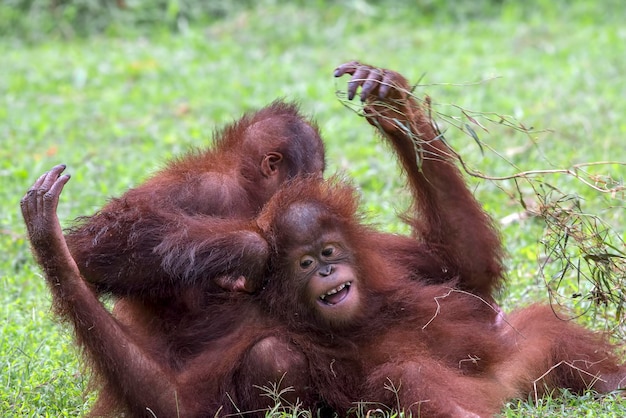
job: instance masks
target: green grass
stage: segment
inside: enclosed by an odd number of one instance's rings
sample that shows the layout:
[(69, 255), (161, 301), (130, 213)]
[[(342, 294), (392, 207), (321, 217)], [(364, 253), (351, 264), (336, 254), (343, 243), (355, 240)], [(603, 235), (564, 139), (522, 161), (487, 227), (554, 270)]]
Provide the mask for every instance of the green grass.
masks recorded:
[[(458, 9), (438, 1), (406, 2), (315, 2), (310, 6), (280, 6), (269, 0), (252, 9), (244, 9), (204, 25), (197, 24), (176, 35), (164, 30), (142, 31), (64, 39), (52, 36), (41, 42), (25, 42), (18, 36), (0, 37), (0, 235), (1, 325), (0, 416), (75, 416), (86, 411), (92, 395), (85, 397), (86, 377), (72, 344), (70, 331), (51, 315), (49, 294), (28, 249), (18, 201), (39, 174), (62, 161), (73, 176), (60, 201), (59, 216), (66, 227), (77, 216), (90, 214), (164, 164), (168, 158), (209, 142), (213, 129), (279, 97), (298, 100), (305, 112), (316, 116), (328, 146), (329, 174), (339, 169), (354, 178), (363, 191), (365, 208), (373, 221), (388, 231), (403, 231), (396, 215), (400, 179), (388, 149), (375, 137), (369, 125), (341, 105), (335, 91), (345, 89), (345, 81), (332, 78), (333, 67), (352, 58), (398, 70), (412, 80), (422, 80), (417, 95), (429, 94), (437, 104), (435, 111), (460, 117), (459, 111), (442, 104), (453, 103), (472, 110), (510, 115), (528, 127), (547, 132), (528, 135), (492, 123), (488, 133), (474, 127), (481, 140), (516, 164), (488, 151), (482, 154), (475, 140), (451, 127), (446, 136), (472, 167), (492, 176), (508, 176), (518, 171), (565, 167), (587, 161), (626, 161), (626, 59), (625, 13), (621, 3), (537, 1), (524, 7), (510, 1), (481, 11), (461, 2)], [(502, 232), (509, 254), (509, 284), (502, 300), (507, 309), (548, 297), (537, 271), (543, 225), (538, 219), (504, 226)], [(624, 416), (626, 407), (622, 399), (610, 397), (599, 401), (590, 396), (543, 400), (540, 404), (510, 403), (504, 416)], [(624, 195), (600, 195), (568, 176), (547, 176), (545, 180), (583, 198), (583, 209), (606, 219), (625, 238)], [(520, 210), (513, 183), (470, 180), (479, 200), (497, 220)], [(624, 180), (626, 165), (600, 166), (595, 172)], [(533, 197), (526, 184), (521, 184), (528, 196)], [(577, 283), (567, 283), (573, 294)]]

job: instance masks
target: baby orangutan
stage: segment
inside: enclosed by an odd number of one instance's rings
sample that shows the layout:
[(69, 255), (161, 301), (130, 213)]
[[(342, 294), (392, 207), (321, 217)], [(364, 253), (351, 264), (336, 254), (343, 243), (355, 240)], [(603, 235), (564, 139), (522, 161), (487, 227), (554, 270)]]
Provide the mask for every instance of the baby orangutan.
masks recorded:
[(509, 399), (543, 394), (560, 387), (578, 393), (589, 387), (603, 393), (621, 388), (626, 375), (626, 367), (616, 358), (614, 347), (600, 335), (575, 324), (558, 319), (550, 306), (534, 305), (514, 312), (504, 319), (491, 294), (502, 283), (502, 245), (490, 221), (466, 187), (449, 149), (411, 93), (410, 84), (399, 73), (352, 62), (339, 66), (334, 75), (352, 74), (347, 95), (352, 99), (360, 86), (366, 119), (391, 143), (407, 176), (414, 204), (405, 218), (413, 230), (413, 237), (383, 234), (363, 226), (357, 212), (358, 200), (353, 189), (338, 182), (307, 178), (293, 182), (273, 196), (257, 220), (271, 247), (267, 284), (260, 295), (270, 314), (286, 324), (294, 341), (308, 360), (315, 389), (335, 410), (345, 413), (359, 401), (373, 402), (410, 411), (415, 415), (438, 417), (493, 416)]
[[(309, 361), (310, 373), (321, 396), (335, 410), (346, 415), (358, 400), (403, 409), (417, 416), (436, 417), (487, 417), (496, 414), (508, 400), (549, 393), (555, 388), (567, 388), (578, 394), (589, 387), (603, 393), (619, 389), (626, 378), (626, 367), (620, 364), (611, 345), (601, 336), (573, 323), (559, 320), (550, 306), (534, 305), (514, 312), (504, 320), (495, 321), (501, 313), (491, 303), (472, 293), (459, 289), (458, 282), (431, 284), (414, 278), (411, 266), (397, 263), (385, 245), (385, 236), (362, 225), (356, 212), (358, 198), (351, 187), (333, 182), (306, 179), (292, 183), (273, 197), (259, 221), (273, 247), (268, 283), (260, 295), (270, 314), (285, 323), (295, 344)], [(415, 258), (422, 257), (416, 244)]]

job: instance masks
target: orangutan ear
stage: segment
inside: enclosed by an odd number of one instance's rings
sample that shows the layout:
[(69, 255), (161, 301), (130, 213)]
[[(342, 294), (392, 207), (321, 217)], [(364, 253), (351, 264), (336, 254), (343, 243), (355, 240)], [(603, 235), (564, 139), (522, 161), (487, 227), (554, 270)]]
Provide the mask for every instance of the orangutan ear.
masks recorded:
[(266, 177), (270, 177), (274, 175), (279, 172), (281, 161), (282, 163), (283, 157), (281, 153), (275, 152), (268, 152), (264, 157), (261, 163), (261, 170), (262, 174)]

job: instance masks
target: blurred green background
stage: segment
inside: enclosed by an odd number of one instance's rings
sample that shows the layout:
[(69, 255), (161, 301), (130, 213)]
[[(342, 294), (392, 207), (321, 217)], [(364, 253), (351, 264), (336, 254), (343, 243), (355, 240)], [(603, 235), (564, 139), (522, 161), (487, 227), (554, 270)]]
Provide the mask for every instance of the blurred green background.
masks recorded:
[[(71, 331), (52, 316), (48, 292), (30, 252), (19, 210), (19, 200), (38, 175), (57, 163), (65, 163), (72, 178), (62, 196), (58, 214), (65, 227), (77, 216), (92, 214), (111, 197), (119, 195), (162, 166), (167, 159), (208, 144), (215, 129), (279, 97), (300, 102), (303, 111), (317, 119), (327, 144), (329, 172), (344, 171), (362, 189), (367, 217), (385, 231), (405, 232), (396, 215), (407, 204), (396, 163), (369, 125), (342, 104), (346, 79), (333, 79), (332, 70), (340, 63), (354, 59), (399, 71), (417, 84), (415, 95), (432, 97), (435, 115), (450, 142), (472, 169), (494, 178), (531, 170), (561, 170), (583, 163), (613, 161), (575, 172), (609, 194), (595, 190), (571, 175), (547, 174), (516, 182), (467, 178), (486, 210), (499, 222), (508, 254), (509, 283), (500, 300), (506, 309), (549, 299), (546, 284), (564, 269), (545, 255), (546, 221), (537, 217), (516, 221), (523, 210), (520, 199), (534, 211), (555, 200), (602, 219), (603, 238), (623, 254), (626, 162), (626, 7), (621, 0), (597, 1), (416, 0), (282, 1), (4, 0), (0, 3), (0, 272), (1, 287), (0, 416), (76, 416), (86, 412), (94, 395), (85, 395), (87, 378), (71, 339)], [(502, 413), (506, 416), (626, 416), (626, 403), (616, 397), (566, 396), (562, 399), (512, 402)], [(566, 271), (552, 298), (581, 314), (592, 305), (595, 285), (574, 271)], [(613, 305), (582, 316), (581, 321), (600, 329), (608, 328), (618, 337), (623, 330)], [(608, 283), (612, 300), (622, 301), (623, 271), (618, 264)], [(585, 254), (582, 248), (567, 249), (574, 260)]]

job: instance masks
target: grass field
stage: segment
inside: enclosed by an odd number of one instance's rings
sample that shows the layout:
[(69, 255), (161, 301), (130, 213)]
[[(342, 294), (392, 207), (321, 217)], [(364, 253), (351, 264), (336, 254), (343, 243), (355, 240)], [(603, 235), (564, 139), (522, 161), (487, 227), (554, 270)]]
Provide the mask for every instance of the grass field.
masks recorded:
[[(213, 129), (279, 97), (299, 101), (304, 112), (316, 116), (328, 148), (329, 173), (340, 170), (356, 180), (364, 195), (363, 206), (374, 222), (387, 231), (404, 231), (396, 216), (402, 183), (388, 149), (376, 138), (368, 124), (344, 106), (336, 92), (345, 88), (345, 80), (331, 77), (335, 65), (354, 59), (397, 70), (417, 83), (416, 94), (432, 96), (440, 122), (454, 116), (469, 126), (483, 144), (483, 154), (476, 138), (449, 125), (445, 136), (472, 168), (490, 176), (508, 176), (525, 170), (562, 169), (582, 162), (619, 161), (590, 168), (598, 185), (609, 176), (620, 184), (626, 176), (626, 29), (623, 24), (626, 12), (621, 2), (572, 1), (490, 2), (460, 2), (457, 8), (440, 1), (404, 2), (326, 1), (289, 5), (267, 0), (250, 9), (234, 10), (209, 24), (195, 24), (178, 33), (164, 30), (120, 32), (62, 39), (54, 36), (33, 43), (9, 34), (0, 39), (0, 291), (1, 320), (0, 416), (76, 416), (86, 411), (94, 395), (85, 395), (87, 378), (72, 344), (71, 332), (51, 315), (49, 294), (30, 253), (19, 209), (19, 200), (38, 175), (57, 163), (65, 163), (72, 178), (62, 196), (58, 215), (66, 227), (78, 216), (90, 214), (163, 165), (168, 158), (209, 143)], [(510, 275), (501, 301), (507, 309), (547, 298), (545, 283), (538, 273), (544, 222), (536, 219), (502, 225)], [(508, 417), (537, 416), (626, 416), (626, 401), (611, 396), (599, 399), (592, 395), (543, 400), (539, 403), (512, 402), (502, 414)], [(600, 193), (568, 175), (547, 175), (540, 178), (567, 194), (580, 196), (584, 212), (601, 215), (623, 240), (626, 236), (624, 192)], [(469, 179), (485, 209), (498, 220), (521, 211), (514, 182)], [(486, 130), (463, 115), (462, 109), (507, 116), (531, 133), (476, 117)], [(589, 290), (574, 277), (560, 286), (566, 304), (580, 308), (569, 296)], [(600, 329), (608, 325), (588, 315), (581, 319)], [(527, 182), (519, 184), (530, 203), (535, 195)]]

